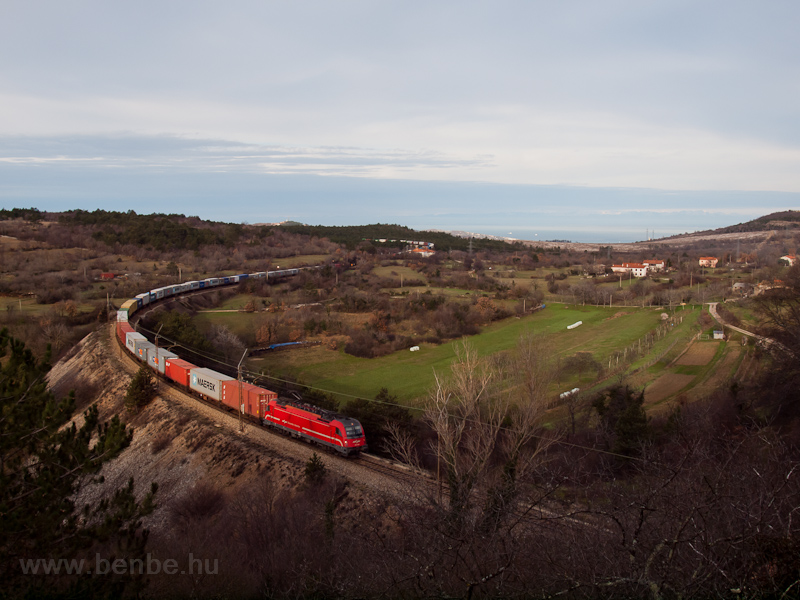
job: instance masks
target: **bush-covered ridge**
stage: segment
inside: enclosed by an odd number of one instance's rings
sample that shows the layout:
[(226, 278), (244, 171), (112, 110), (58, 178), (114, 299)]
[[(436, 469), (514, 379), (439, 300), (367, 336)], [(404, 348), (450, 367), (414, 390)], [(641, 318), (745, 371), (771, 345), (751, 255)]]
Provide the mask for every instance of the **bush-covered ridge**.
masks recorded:
[[(520, 241), (511, 243), (499, 240), (487, 239), (469, 239), (438, 231), (419, 231), (400, 225), (379, 223), (360, 226), (326, 226), (318, 225), (282, 224), (276, 227), (289, 232), (303, 234), (315, 237), (326, 237), (332, 242), (342, 244), (351, 249), (356, 249), (362, 242), (378, 246), (402, 248), (406, 245), (401, 240), (423, 241), (435, 244), (435, 250), (445, 251), (454, 250), (467, 251), (471, 246), (474, 251), (494, 251), (505, 252), (525, 249)], [(388, 240), (383, 243), (374, 240)]]
[(789, 210), (780, 212), (772, 213), (747, 222), (719, 229), (713, 230), (714, 233), (736, 233), (771, 230), (776, 228), (775, 222), (787, 222), (796, 223), (800, 228), (800, 211)]
[[(402, 240), (432, 242), (439, 251), (461, 250), (508, 252), (528, 249), (520, 242), (511, 243), (492, 239), (469, 239), (437, 231), (419, 231), (400, 225), (380, 223), (360, 226), (315, 226), (289, 222), (278, 225), (248, 225), (206, 221), (198, 217), (179, 214), (139, 214), (132, 210), (121, 212), (97, 209), (93, 211), (77, 209), (53, 214), (53, 218), (63, 225), (89, 228), (93, 239), (112, 247), (117, 244), (152, 248), (159, 251), (176, 250), (196, 250), (202, 246), (219, 246), (230, 247), (243, 242), (256, 243), (276, 230), (318, 238), (326, 238), (334, 243), (343, 245), (350, 249), (374, 247), (387, 247), (401, 249), (406, 245)], [(42, 221), (46, 214), (36, 209), (23, 209), (0, 210), (0, 220), (23, 219), (30, 221)], [(387, 239), (384, 243), (375, 240)]]

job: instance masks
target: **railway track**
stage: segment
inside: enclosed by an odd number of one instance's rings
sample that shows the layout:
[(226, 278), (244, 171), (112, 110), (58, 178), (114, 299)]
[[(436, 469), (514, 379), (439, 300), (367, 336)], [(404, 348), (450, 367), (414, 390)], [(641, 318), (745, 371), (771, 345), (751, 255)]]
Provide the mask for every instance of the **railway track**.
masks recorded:
[[(388, 478), (397, 483), (409, 486), (419, 485), (420, 482), (431, 482), (426, 476), (372, 454), (363, 453), (358, 457), (344, 457), (322, 445), (318, 445), (301, 438), (295, 438), (287, 433), (263, 425), (255, 419), (245, 415), (241, 421), (245, 427), (252, 427), (286, 444), (290, 444), (297, 449), (296, 455), (303, 455), (302, 449), (312, 448), (323, 453), (339, 464), (365, 471), (382, 478)], [(188, 404), (194, 403), (227, 417), (232, 420), (237, 419), (238, 413), (234, 410), (217, 402), (187, 393), (183, 388), (158, 373), (154, 373), (158, 382), (159, 394), (173, 400), (178, 397)], [(132, 377), (142, 364), (123, 347), (112, 327), (110, 334), (123, 362), (123, 367)]]

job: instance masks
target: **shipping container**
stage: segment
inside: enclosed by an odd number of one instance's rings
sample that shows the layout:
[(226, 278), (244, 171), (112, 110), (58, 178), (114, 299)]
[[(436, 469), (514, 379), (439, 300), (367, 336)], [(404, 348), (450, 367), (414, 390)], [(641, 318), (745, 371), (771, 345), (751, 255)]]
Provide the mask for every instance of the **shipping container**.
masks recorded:
[[(242, 398), (241, 397), (243, 414), (253, 415), (259, 418), (263, 418), (268, 404), (270, 400), (277, 399), (277, 393), (271, 391), (247, 382), (241, 382)], [(222, 384), (222, 403), (238, 411), (240, 404), (239, 392), (240, 388), (240, 382), (235, 379), (231, 381), (224, 381)]]
[(117, 321), (120, 322), (128, 322), (128, 312), (123, 310), (118, 310), (117, 313)]
[(139, 360), (145, 363), (147, 363), (148, 352), (151, 352), (155, 350), (155, 346), (153, 343), (146, 340), (142, 341), (137, 339), (134, 343), (136, 355)]
[(147, 365), (163, 374), (165, 373), (165, 362), (167, 358), (177, 358), (176, 354), (163, 348), (153, 349), (148, 351), (147, 360)]
[(128, 351), (134, 354), (136, 353), (135, 344), (138, 341), (146, 341), (145, 336), (135, 331), (131, 331), (126, 334), (126, 347)]
[(138, 307), (138, 303), (136, 299), (130, 299), (123, 303), (120, 308), (120, 311), (127, 313), (129, 321), (131, 316), (135, 313)]
[(222, 386), (222, 382), (234, 380), (233, 378), (206, 368), (197, 367), (191, 370), (189, 388), (203, 396), (219, 401), (221, 400)]
[(116, 329), (117, 337), (124, 346), (126, 344), (127, 334), (135, 332), (128, 322), (118, 321), (116, 325)]
[(191, 370), (197, 368), (197, 366), (182, 359), (178, 358), (167, 358), (165, 361), (165, 374), (167, 378), (183, 386), (189, 387)]
[(146, 293), (138, 294), (136, 297), (140, 306), (147, 306), (150, 302), (150, 292), (144, 292)]

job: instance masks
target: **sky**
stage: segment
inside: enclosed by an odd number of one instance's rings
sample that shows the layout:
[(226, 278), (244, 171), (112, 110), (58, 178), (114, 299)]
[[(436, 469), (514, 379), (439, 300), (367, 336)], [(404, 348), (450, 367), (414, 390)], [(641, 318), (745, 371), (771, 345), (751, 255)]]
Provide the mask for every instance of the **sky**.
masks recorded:
[(727, 226), (780, 210), (800, 209), (800, 4), (796, 0), (763, 2), (715, 1), (395, 1), (142, 1), (135, 3), (1, 0), (0, 5), (0, 207), (74, 208), (179, 213), (220, 221), (257, 223), (289, 220), (328, 225), (396, 223), (419, 229), (463, 230), (526, 239), (570, 239), (574, 241), (628, 241)]

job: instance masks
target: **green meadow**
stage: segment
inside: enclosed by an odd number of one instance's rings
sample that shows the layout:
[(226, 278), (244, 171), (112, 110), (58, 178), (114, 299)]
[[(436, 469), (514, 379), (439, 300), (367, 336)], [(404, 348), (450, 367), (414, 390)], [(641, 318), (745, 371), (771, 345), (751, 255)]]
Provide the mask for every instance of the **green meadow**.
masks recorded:
[[(249, 361), (249, 369), (278, 377), (289, 375), (299, 378), (305, 383), (334, 393), (343, 400), (353, 397), (374, 397), (382, 386), (405, 402), (413, 404), (428, 393), (435, 381), (435, 374), (446, 375), (455, 356), (455, 345), (462, 342), (455, 341), (437, 346), (421, 344), (418, 352), (402, 351), (383, 357), (371, 359), (358, 358), (322, 346), (276, 352)], [(481, 355), (488, 355), (512, 349), (521, 335), (529, 332), (539, 336), (554, 357), (566, 357), (578, 352), (590, 352), (601, 363), (617, 350), (631, 344), (654, 329), (660, 320), (661, 310), (550, 304), (545, 309), (523, 318), (510, 318), (486, 328), (483, 332), (468, 339)], [(582, 320), (582, 325), (569, 331), (567, 326)], [(227, 321), (225, 314), (216, 313), (213, 318)]]

